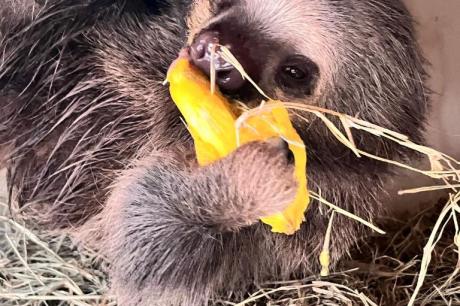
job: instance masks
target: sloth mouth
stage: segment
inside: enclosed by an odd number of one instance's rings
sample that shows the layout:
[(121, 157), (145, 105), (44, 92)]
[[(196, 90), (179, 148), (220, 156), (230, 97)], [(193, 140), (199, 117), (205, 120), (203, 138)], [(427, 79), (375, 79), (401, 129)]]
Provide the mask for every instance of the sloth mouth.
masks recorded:
[(250, 107), (258, 106), (264, 98), (241, 74), (232, 64), (228, 62), (216, 53), (204, 50), (197, 50), (191, 46), (189, 46), (183, 52), (187, 52), (187, 56), (191, 61), (192, 64), (208, 76), (209, 80), (211, 77), (211, 61), (214, 66), (215, 72), (215, 82), (220, 91), (231, 101), (234, 101), (242, 103)]
[(216, 44), (210, 44), (205, 47), (200, 44), (194, 46), (190, 46), (189, 50), (192, 63), (203, 72), (210, 77), (215, 71), (215, 79), (216, 83), (222, 91), (229, 92), (237, 92), (246, 84), (246, 80), (234, 66), (223, 57), (220, 55), (220, 46)]
[(257, 60), (253, 58), (251, 51), (241, 39), (236, 40), (232, 37), (228, 37), (228, 31), (211, 30), (207, 29), (197, 34), (194, 39), (188, 47), (191, 62), (198, 68), (207, 75), (215, 77), (216, 82), (222, 91), (229, 93), (238, 92), (248, 83), (246, 78), (239, 72), (238, 66), (242, 66), (247, 73), (254, 79), (259, 75), (259, 65), (256, 64)]

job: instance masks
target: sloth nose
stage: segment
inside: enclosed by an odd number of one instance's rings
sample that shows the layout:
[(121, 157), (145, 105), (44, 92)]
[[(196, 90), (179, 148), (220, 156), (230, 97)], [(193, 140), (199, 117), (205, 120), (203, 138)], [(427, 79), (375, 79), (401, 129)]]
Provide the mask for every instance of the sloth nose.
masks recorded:
[(190, 54), (193, 64), (203, 71), (206, 75), (210, 76), (211, 72), (211, 63), (213, 63), (216, 74), (216, 82), (220, 89), (226, 92), (234, 92), (242, 88), (246, 81), (238, 71), (229, 63), (219, 55), (219, 34), (215, 31), (207, 31), (198, 35), (190, 47)]

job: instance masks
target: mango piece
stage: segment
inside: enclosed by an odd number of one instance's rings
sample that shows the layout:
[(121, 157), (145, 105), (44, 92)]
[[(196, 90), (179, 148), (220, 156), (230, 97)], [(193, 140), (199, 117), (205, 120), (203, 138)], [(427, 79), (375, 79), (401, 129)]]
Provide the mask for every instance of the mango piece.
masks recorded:
[(198, 161), (200, 165), (205, 166), (228, 155), (240, 146), (253, 141), (262, 141), (274, 137), (281, 137), (287, 141), (294, 157), (295, 163), (295, 177), (299, 185), (295, 199), (284, 211), (274, 215), (262, 218), (261, 221), (271, 226), (273, 232), (291, 235), (297, 231), (304, 220), (304, 213), (308, 207), (309, 201), (307, 186), (306, 169), (307, 157), (305, 148), (302, 140), (292, 125), (287, 111), (281, 102), (272, 100), (266, 103), (267, 107), (258, 109), (254, 116), (248, 116), (238, 128), (237, 125), (237, 111), (219, 91), (211, 93), (209, 80), (204, 74), (191, 64), (186, 57), (179, 57), (171, 66), (168, 72), (167, 79), (170, 85), (170, 93), (173, 100), (182, 114), (193, 138)]

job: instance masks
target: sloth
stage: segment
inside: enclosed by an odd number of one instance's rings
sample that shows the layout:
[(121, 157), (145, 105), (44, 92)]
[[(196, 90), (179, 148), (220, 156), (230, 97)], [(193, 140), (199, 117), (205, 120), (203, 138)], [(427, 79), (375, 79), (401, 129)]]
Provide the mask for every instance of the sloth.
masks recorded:
[[(300, 230), (292, 236), (273, 233), (259, 220), (286, 207), (293, 200), (297, 186), (292, 174), (293, 168), (285, 143), (277, 139), (246, 144), (221, 160), (204, 167), (197, 166), (192, 140), (163, 82), (169, 65), (183, 48), (187, 48), (192, 62), (206, 74), (210, 73), (210, 46), (217, 43), (228, 47), (258, 85), (272, 98), (304, 105), (313, 105), (351, 115), (406, 135), (421, 144), (429, 102), (424, 61), (416, 41), (413, 20), (401, 0), (281, 0), (113, 1), (103, 0), (67, 1), (23, 1), (9, 1), (0, 10), (0, 108), (0, 163), (7, 167), (11, 199), (21, 214), (40, 227), (69, 233), (82, 243), (97, 248), (110, 262), (110, 283), (121, 305), (205, 305), (218, 298), (241, 298), (248, 287), (258, 282), (310, 275), (319, 271), (318, 256), (321, 250), (330, 214), (320, 203), (312, 201)], [(294, 126), (307, 147), (309, 188), (321, 193), (325, 199), (366, 220), (374, 220), (386, 210), (384, 182), (395, 173), (389, 165), (364, 157), (358, 158), (338, 141), (321, 121), (310, 114), (291, 111)], [(232, 66), (220, 58), (215, 81), (224, 94), (250, 106), (258, 105), (262, 98)], [(367, 231), (354, 221), (337, 214), (332, 230), (331, 258), (333, 267)], [(377, 155), (399, 161), (419, 158), (415, 154), (393, 143), (356, 131), (353, 136), (357, 146)]]

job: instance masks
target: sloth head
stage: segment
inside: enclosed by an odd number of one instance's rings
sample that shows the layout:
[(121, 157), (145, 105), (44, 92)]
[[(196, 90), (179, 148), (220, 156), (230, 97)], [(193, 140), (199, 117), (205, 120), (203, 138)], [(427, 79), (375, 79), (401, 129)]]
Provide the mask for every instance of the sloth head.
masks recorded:
[[(417, 46), (412, 20), (401, 1), (394, 0), (212, 0), (199, 0), (194, 3), (188, 21), (190, 32), (188, 41), (193, 62), (206, 73), (210, 73), (211, 49), (216, 45), (226, 45), (251, 77), (270, 97), (284, 101), (318, 106), (354, 116), (407, 135), (420, 142), (426, 105), (423, 62)], [(255, 106), (262, 99), (248, 82), (230, 65), (219, 56), (213, 58), (216, 69), (216, 81), (223, 92)], [(296, 124), (315, 159), (329, 151), (333, 155), (347, 154), (333, 140), (327, 141), (330, 136), (324, 126), (308, 114), (303, 114), (309, 121), (297, 120)], [(389, 157), (403, 154), (400, 149), (357, 133), (356, 138), (358, 144), (365, 145), (368, 150), (385, 154)]]

